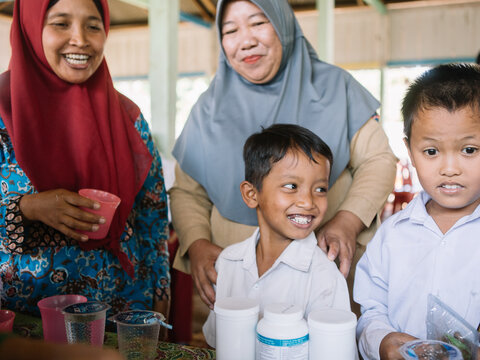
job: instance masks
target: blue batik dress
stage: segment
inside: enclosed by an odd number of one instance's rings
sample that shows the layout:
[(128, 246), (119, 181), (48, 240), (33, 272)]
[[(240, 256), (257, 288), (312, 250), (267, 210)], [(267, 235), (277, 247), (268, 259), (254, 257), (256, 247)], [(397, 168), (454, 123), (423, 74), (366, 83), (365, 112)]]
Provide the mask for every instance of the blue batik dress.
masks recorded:
[(141, 190), (137, 195), (120, 241), (121, 249), (125, 252), (135, 268), (135, 279), (130, 278), (121, 267), (118, 259), (103, 248), (86, 251), (81, 249), (74, 240), (39, 222), (25, 223), (19, 208), (19, 201), (23, 195), (37, 192), (17, 162), (11, 140), (0, 117), (0, 191), (1, 195), (0, 212), (0, 276), (4, 290), (2, 306), (17, 311), (33, 314), (39, 314), (37, 303), (40, 299), (57, 294), (82, 294), (90, 300), (103, 301), (111, 305), (114, 313), (128, 309), (151, 309), (155, 300), (168, 300), (170, 281), (167, 244), (168, 228), (167, 201), (162, 170), (161, 158), (154, 146), (148, 125), (141, 114), (135, 123), (135, 125), (153, 157), (152, 166)]

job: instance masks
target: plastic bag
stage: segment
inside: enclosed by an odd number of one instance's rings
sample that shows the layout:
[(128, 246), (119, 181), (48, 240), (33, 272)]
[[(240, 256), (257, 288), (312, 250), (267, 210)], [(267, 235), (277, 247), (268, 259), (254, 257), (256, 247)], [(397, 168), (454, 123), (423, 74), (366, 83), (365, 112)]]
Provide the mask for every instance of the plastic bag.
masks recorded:
[(464, 360), (477, 360), (477, 354), (479, 342), (478, 332), (453, 310), (439, 299), (430, 293), (427, 300), (427, 317), (426, 321), (427, 333), (427, 339), (432, 340), (440, 340), (451, 344), (457, 347), (462, 353)]

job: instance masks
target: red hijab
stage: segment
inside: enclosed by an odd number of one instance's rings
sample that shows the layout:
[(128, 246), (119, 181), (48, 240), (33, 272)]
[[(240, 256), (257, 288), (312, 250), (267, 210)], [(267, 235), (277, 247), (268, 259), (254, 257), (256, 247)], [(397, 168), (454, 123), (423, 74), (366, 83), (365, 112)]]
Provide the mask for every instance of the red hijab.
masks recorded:
[[(114, 218), (109, 233), (105, 239), (78, 243), (85, 250), (104, 247), (118, 257), (124, 270), (133, 277), (134, 269), (126, 254), (120, 250), (119, 240), (133, 206), (135, 197), (141, 188), (151, 166), (152, 157), (133, 124), (141, 112), (136, 105), (114, 89), (105, 58), (95, 73), (83, 84), (71, 84), (61, 79), (53, 72), (46, 59), (42, 44), (43, 23), (49, 0), (15, 0), (11, 37), (12, 54), (8, 71), (0, 76), (0, 112), (12, 141), (18, 163), (39, 192), (60, 188), (76, 192), (81, 188), (95, 188), (110, 192), (122, 198)], [(106, 34), (109, 27), (109, 14), (107, 0), (100, 0), (103, 8), (103, 17)]]

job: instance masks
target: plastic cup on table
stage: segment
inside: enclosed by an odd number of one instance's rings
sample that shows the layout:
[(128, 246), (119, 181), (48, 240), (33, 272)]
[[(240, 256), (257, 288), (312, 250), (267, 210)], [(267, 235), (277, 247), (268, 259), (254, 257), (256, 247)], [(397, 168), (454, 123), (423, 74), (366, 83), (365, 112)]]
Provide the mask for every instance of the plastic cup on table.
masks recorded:
[(13, 311), (7, 310), (0, 310), (0, 332), (11, 332), (13, 328), (14, 318), (15, 318), (15, 314)]
[(400, 354), (407, 360), (421, 359), (424, 360), (464, 360), (461, 351), (453, 345), (442, 341), (432, 340), (413, 340), (402, 345), (399, 349)]
[(156, 349), (157, 347), (160, 326), (172, 327), (164, 323), (165, 318), (163, 314), (154, 311), (144, 310), (129, 310), (108, 318), (117, 324), (117, 335), (119, 350), (122, 355), (128, 360), (150, 360), (155, 358), (157, 353)]
[(112, 307), (102, 302), (94, 301), (87, 302), (70, 305), (66, 307), (62, 311), (64, 315), (67, 338), (68, 343), (84, 343), (100, 347), (103, 345), (105, 330), (106, 312)]
[(87, 297), (80, 295), (55, 295), (43, 299), (38, 302), (37, 305), (39, 307), (42, 319), (43, 336), (45, 341), (57, 343), (67, 343), (64, 316), (62, 312), (63, 308), (69, 305), (88, 301)]
[(78, 232), (86, 235), (91, 239), (101, 239), (105, 238), (109, 230), (110, 225), (113, 217), (117, 208), (121, 201), (119, 197), (115, 195), (105, 191), (93, 189), (80, 189), (78, 193), (82, 196), (96, 201), (100, 203), (100, 209), (81, 208), (84, 210), (104, 217), (106, 221), (104, 224), (99, 224), (99, 230), (92, 232), (88, 231), (78, 230)]

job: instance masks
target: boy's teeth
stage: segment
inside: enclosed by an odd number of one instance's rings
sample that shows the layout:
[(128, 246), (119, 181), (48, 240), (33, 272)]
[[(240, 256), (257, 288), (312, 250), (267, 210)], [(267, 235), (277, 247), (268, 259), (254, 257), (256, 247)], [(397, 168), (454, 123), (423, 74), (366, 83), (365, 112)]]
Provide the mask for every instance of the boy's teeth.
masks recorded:
[(289, 219), (299, 224), (303, 224), (302, 225), (310, 223), (312, 218), (311, 216), (291, 215), (293, 216), (289, 216)]
[(460, 185), (442, 185), (443, 188), (450, 189), (455, 189), (460, 188)]

